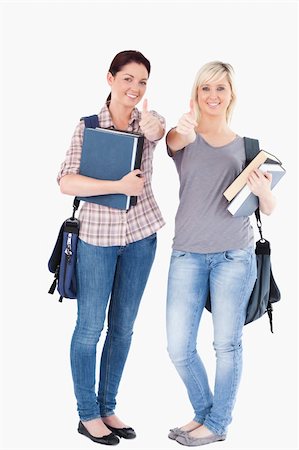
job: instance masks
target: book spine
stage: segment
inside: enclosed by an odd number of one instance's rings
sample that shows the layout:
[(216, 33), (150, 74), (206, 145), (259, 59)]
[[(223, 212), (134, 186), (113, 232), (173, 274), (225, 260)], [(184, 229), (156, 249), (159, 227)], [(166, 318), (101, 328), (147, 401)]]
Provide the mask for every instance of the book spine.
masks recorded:
[(251, 161), (239, 175), (224, 192), (223, 194), (226, 198), (230, 202), (235, 196), (245, 185), (247, 181), (248, 176), (251, 171), (257, 168), (263, 163), (267, 160), (267, 156), (264, 151), (260, 151), (260, 152), (256, 157), (255, 159)]
[[(133, 144), (131, 160), (130, 170), (133, 171), (134, 169), (136, 158), (136, 154), (137, 148), (138, 138), (133, 138)], [(126, 206), (126, 210), (128, 210), (131, 204), (131, 196), (128, 196), (127, 199)]]
[(135, 161), (134, 170), (136, 169), (140, 169), (141, 165), (142, 156), (144, 141), (144, 137), (142, 136), (140, 137), (138, 137), (137, 147), (136, 152), (136, 156)]
[[(132, 170), (139, 169), (140, 169), (141, 165), (142, 155), (143, 150), (144, 138), (145, 137), (141, 136), (137, 138), (136, 137), (137, 144), (136, 148), (135, 159), (134, 164)], [(135, 206), (137, 203), (137, 196), (131, 196), (130, 199), (130, 206)]]

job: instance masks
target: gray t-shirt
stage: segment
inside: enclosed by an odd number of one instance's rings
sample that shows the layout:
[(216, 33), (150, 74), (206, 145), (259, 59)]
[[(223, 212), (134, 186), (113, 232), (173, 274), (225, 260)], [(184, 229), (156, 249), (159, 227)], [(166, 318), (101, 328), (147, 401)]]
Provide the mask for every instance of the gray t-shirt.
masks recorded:
[(229, 144), (219, 147), (214, 147), (208, 144), (198, 133), (196, 140), (182, 150), (176, 152), (173, 157), (180, 179), (180, 202), (175, 221), (175, 234), (172, 247), (177, 250), (200, 253), (210, 253), (245, 248), (254, 244), (254, 236), (249, 217), (233, 217), (226, 209), (228, 202), (223, 195), (224, 191), (245, 167), (245, 152), (244, 141), (239, 135)]

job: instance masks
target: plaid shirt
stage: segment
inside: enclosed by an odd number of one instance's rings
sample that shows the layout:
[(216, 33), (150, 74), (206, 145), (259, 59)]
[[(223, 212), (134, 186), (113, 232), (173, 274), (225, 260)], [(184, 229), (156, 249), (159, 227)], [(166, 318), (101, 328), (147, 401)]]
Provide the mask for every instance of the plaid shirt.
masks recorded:
[[(145, 179), (144, 189), (142, 193), (138, 198), (136, 206), (132, 207), (127, 211), (120, 210), (92, 203), (84, 202), (79, 214), (80, 226), (79, 237), (86, 242), (93, 245), (102, 246), (122, 246), (142, 239), (151, 235), (161, 228), (165, 223), (154, 197), (151, 186), (153, 151), (157, 143), (145, 139), (144, 143), (141, 170)], [(67, 151), (65, 160), (62, 164), (57, 178), (58, 184), (63, 176), (69, 174), (78, 174), (79, 170), (82, 147), (84, 127), (83, 119), (77, 126), (74, 133), (69, 150)], [(105, 105), (98, 114), (100, 127), (107, 128), (113, 126), (112, 120), (107, 106)], [(141, 112), (134, 108), (129, 122), (128, 131), (135, 132), (140, 132), (139, 123), (141, 119)], [(165, 129), (165, 122), (164, 118), (154, 111), (151, 111), (160, 121)]]

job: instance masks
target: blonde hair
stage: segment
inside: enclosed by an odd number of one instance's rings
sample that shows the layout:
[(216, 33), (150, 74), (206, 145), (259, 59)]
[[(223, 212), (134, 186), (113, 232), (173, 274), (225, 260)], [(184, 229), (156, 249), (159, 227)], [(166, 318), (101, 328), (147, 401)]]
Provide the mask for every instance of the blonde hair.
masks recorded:
[(192, 99), (194, 104), (194, 108), (196, 115), (196, 120), (199, 122), (201, 116), (200, 111), (198, 104), (197, 97), (198, 87), (202, 85), (211, 81), (217, 81), (221, 79), (226, 76), (228, 81), (230, 85), (232, 97), (229, 105), (226, 112), (226, 119), (228, 123), (231, 118), (232, 114), (236, 101), (236, 91), (234, 81), (234, 72), (233, 67), (229, 64), (218, 61), (214, 61), (208, 63), (201, 67), (201, 68), (196, 75), (191, 94)]

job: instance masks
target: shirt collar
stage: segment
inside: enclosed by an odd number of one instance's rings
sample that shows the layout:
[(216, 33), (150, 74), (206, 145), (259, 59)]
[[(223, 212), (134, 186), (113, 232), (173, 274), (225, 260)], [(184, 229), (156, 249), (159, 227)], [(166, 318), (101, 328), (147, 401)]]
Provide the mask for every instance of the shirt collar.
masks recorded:
[[(132, 130), (135, 130), (135, 128), (138, 128), (139, 122), (139, 114), (140, 114), (137, 108), (135, 107), (132, 111), (131, 116), (129, 122), (129, 128), (132, 128)], [(113, 126), (113, 124), (109, 109), (107, 105), (106, 103), (101, 110), (99, 115), (103, 115), (107, 120), (110, 124), (110, 126)], [(135, 123), (136, 120), (136, 125)]]

